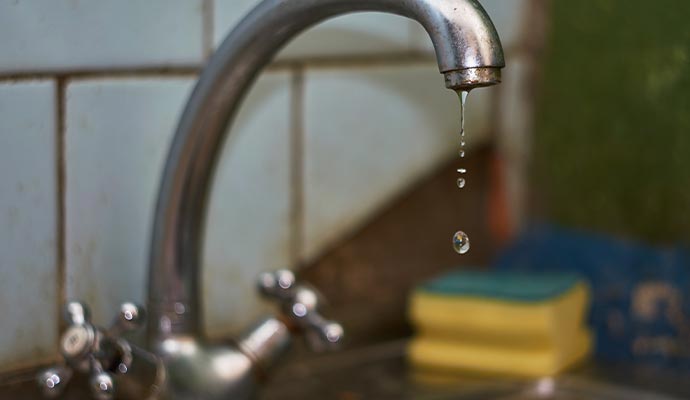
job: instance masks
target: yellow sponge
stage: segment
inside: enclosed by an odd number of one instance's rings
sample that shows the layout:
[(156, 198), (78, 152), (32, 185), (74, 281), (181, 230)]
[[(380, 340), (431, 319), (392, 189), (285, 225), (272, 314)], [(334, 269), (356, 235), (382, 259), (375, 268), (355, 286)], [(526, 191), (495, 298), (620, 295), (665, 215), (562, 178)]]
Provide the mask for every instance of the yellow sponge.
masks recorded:
[(587, 287), (580, 282), (565, 293), (553, 299), (531, 302), (467, 296), (458, 296), (441, 294), (420, 290), (413, 295), (410, 306), (410, 317), (414, 326), (419, 334), (456, 339), (477, 340), (493, 342), (508, 342), (512, 344), (542, 346), (559, 342), (570, 342), (570, 337), (582, 326), (588, 300)]
[(410, 302), (410, 317), (418, 334), (410, 343), (409, 358), (416, 371), (432, 372), (467, 372), (536, 377), (555, 374), (586, 356), (592, 347), (591, 335), (584, 326), (584, 318), (588, 303), (588, 286), (573, 275), (528, 275), (486, 272), (457, 272), (442, 277), (416, 290)]
[(591, 349), (591, 336), (586, 330), (580, 329), (574, 336), (574, 341), (568, 346), (548, 346), (540, 348), (526, 348), (517, 346), (489, 344), (478, 342), (450, 341), (431, 337), (417, 337), (410, 342), (408, 356), (417, 373), (438, 373), (445, 375), (452, 373), (461, 373), (499, 375), (526, 377), (539, 377), (555, 375), (585, 357)]

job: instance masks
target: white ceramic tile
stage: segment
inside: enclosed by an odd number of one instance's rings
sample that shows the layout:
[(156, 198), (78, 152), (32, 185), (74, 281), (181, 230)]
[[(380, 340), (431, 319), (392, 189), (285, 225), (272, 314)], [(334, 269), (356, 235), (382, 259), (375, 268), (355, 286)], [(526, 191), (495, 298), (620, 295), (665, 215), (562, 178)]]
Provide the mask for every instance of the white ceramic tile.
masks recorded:
[(202, 23), (201, 0), (158, 0), (138, 1), (134, 0), (106, 1), (53, 0), (48, 2), (29, 0), (0, 0), (0, 7), (0, 60), (0, 71), (53, 70), (158, 65), (174, 65), (200, 63), (202, 55)]
[(67, 289), (68, 297), (85, 301), (91, 306), (96, 321), (107, 324), (112, 318), (120, 302), (127, 301), (145, 301), (144, 295), (152, 213), (164, 161), (177, 119), (191, 87), (192, 79), (131, 79), (95, 81), (76, 81), (67, 87), (66, 145), (66, 229)]
[(213, 24), (214, 30), (214, 42), (216, 46), (220, 44), (225, 37), (253, 7), (257, 5), (261, 0), (213, 0), (214, 2), (213, 8), (214, 16), (214, 20)]
[[(67, 225), (68, 291), (70, 296), (84, 299), (92, 304), (95, 316), (103, 323), (109, 321), (118, 303), (127, 300), (144, 301), (148, 254), (154, 203), (165, 157), (180, 112), (191, 88), (192, 79), (130, 80), (89, 81), (73, 83), (68, 89), (67, 148)], [(287, 246), (287, 150), (289, 79), (282, 75), (270, 75), (259, 80), (258, 86), (248, 98), (249, 108), (245, 107), (225, 150), (211, 202), (203, 276), (207, 325), (215, 332), (237, 325), (258, 313), (258, 301), (252, 290), (254, 277), (262, 269), (284, 266)]]
[[(409, 50), (411, 45), (412, 26), (409, 20), (398, 16), (380, 13), (361, 13), (334, 18), (310, 29), (300, 35), (281, 52), (278, 57), (282, 59), (292, 59), (296, 58), (353, 55), (379, 55), (386, 52), (393, 53)], [(220, 43), (230, 31), (253, 6), (257, 4), (259, 0), (216, 0), (215, 5), (214, 35), (216, 44)]]
[(289, 159), (290, 153), (290, 80), (288, 74), (269, 74), (260, 80), (245, 102), (224, 148), (210, 203), (204, 259), (204, 280), (206, 326), (209, 335), (221, 337), (244, 329), (267, 310), (256, 294), (256, 276), (263, 271), (289, 267), (290, 211)]
[[(525, 0), (480, 0), (481, 4), (489, 15), (497, 30), (504, 49), (508, 49), (517, 45), (521, 38), (523, 24), (526, 11), (529, 3)], [(433, 52), (433, 46), (427, 34), (420, 25), (415, 24), (413, 35), (413, 47), (416, 49), (429, 52)]]
[(522, 39), (522, 30), (524, 25), (524, 21), (529, 4), (526, 0), (480, 0), (480, 2), (487, 12), (492, 20), (497, 30), (503, 45), (507, 49), (513, 47)]
[[(305, 258), (312, 258), (321, 253), (341, 237), (356, 228), (403, 190), (442, 163), (457, 155), (459, 139), (459, 101), (455, 93), (446, 89), (434, 63), (409, 67), (378, 67), (361, 70), (309, 70), (306, 76), (305, 111)], [(469, 145), (476, 145), (480, 140), (478, 133), (485, 129), (487, 117), (481, 110), (488, 108), (487, 96), (473, 93), (468, 101), (468, 121), (467, 127)]]
[(0, 196), (0, 298), (3, 309), (0, 333), (0, 369), (4, 370), (23, 365), (34, 364), (53, 356), (57, 340), (56, 213), (56, 202), (55, 143), (55, 90), (53, 82), (36, 82), (12, 84), (0, 84), (0, 186), (2, 190)]

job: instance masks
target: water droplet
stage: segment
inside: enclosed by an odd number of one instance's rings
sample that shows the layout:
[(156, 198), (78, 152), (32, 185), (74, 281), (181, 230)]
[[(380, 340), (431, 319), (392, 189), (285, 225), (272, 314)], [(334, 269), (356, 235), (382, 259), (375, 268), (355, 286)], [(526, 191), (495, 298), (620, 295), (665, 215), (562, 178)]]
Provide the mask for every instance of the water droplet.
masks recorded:
[(463, 91), (460, 93), (461, 109), (461, 135), (465, 136), (464, 135), (465, 106), (467, 97), (469, 93), (468, 91)]
[[(464, 149), (466, 145), (465, 137), (464, 122), (464, 117), (466, 100), (469, 93), (468, 91), (463, 91), (459, 93), (461, 108), (461, 126), (460, 135), (461, 139), (460, 144), (460, 148), (458, 152), (460, 158), (465, 158), (465, 151)], [(462, 188), (465, 184), (465, 179), (458, 179), (458, 187)], [(462, 168), (457, 170), (458, 172), (462, 174), (466, 173), (466, 169)]]
[[(454, 250), (459, 254), (464, 254), (469, 251), (470, 247), (469, 237), (462, 231), (457, 231), (453, 236), (452, 241)], [(462, 91), (460, 94), (461, 108), (461, 125), (460, 138), (461, 136), (459, 155), (461, 158), (465, 157), (465, 152), (464, 147), (466, 147), (464, 125), (464, 112), (466, 100), (468, 95), (468, 91)], [(466, 180), (462, 177), (460, 177), (456, 180), (458, 188), (464, 188), (466, 184)], [(458, 168), (457, 173), (464, 174), (468, 171), (464, 168)]]
[(458, 231), (454, 234), (452, 242), (454, 250), (459, 254), (464, 254), (469, 251), (470, 247), (469, 237), (462, 231)]

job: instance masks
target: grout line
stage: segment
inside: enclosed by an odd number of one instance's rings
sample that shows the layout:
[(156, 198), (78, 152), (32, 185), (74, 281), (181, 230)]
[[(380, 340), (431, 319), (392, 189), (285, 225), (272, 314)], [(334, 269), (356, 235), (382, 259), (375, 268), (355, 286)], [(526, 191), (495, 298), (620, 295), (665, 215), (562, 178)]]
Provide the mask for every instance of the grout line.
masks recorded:
[(290, 155), (289, 168), (290, 174), (289, 178), (290, 184), (290, 236), (289, 251), (290, 263), (293, 267), (297, 267), (304, 249), (304, 132), (304, 67), (296, 63), (293, 67), (291, 85), (290, 114)]
[(0, 81), (17, 81), (30, 80), (53, 79), (61, 80), (70, 79), (116, 78), (143, 77), (185, 77), (198, 74), (201, 69), (197, 66), (180, 66), (178, 67), (154, 67), (134, 68), (92, 69), (61, 71), (12, 71), (0, 74)]
[(202, 7), (202, 39), (203, 59), (208, 60), (214, 51), (214, 15), (215, 11), (214, 4), (214, 0), (203, 0)]
[[(55, 245), (56, 293), (55, 315), (57, 315), (57, 325), (58, 333), (62, 331), (63, 326), (62, 317), (62, 307), (65, 297), (65, 243), (64, 228), (65, 224), (64, 211), (64, 120), (65, 80), (60, 78), (53, 79), (54, 87), (54, 113), (55, 131), (53, 132), (55, 140), (55, 167), (56, 189), (55, 193), (56, 219), (55, 231), (56, 235)], [(0, 368), (0, 387), (24, 380), (28, 377), (34, 377), (38, 368), (56, 361), (57, 350), (54, 355), (33, 360), (16, 363)], [(55, 351), (58, 347), (58, 338), (55, 338)]]
[(64, 324), (61, 317), (62, 313), (62, 307), (66, 300), (67, 295), (66, 282), (66, 205), (65, 200), (66, 192), (65, 188), (66, 178), (65, 140), (66, 98), (66, 90), (67, 80), (64, 78), (56, 78), (56, 105), (55, 109), (56, 131), (56, 171), (57, 191), (56, 195), (57, 205), (57, 288), (57, 300), (58, 332), (61, 332)]
[[(14, 81), (48, 79), (81, 79), (147, 77), (169, 77), (197, 75), (201, 70), (201, 66), (194, 65), (176, 66), (126, 67), (120, 68), (92, 69), (80, 69), (57, 71), (16, 71), (0, 72), (0, 81)], [(332, 57), (310, 57), (299, 59), (278, 60), (267, 66), (266, 71), (293, 71), (296, 64), (306, 68), (339, 68), (381, 66), (404, 66), (435, 62), (433, 55), (421, 52), (404, 52), (380, 55), (374, 54), (353, 55)]]

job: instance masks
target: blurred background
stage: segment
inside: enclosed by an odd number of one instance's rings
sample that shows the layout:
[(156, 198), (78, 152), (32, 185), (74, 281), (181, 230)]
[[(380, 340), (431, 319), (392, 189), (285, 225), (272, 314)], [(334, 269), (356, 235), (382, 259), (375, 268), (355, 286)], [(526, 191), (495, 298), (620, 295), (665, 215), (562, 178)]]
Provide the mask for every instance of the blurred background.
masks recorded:
[[(690, 57), (689, 5), (678, 1), (592, 0), (585, 2), (534, 0), (482, 0), (497, 28), (507, 56), (502, 85), (470, 92), (466, 107), (467, 156), (459, 160), (460, 105), (455, 93), (445, 89), (426, 33), (413, 21), (382, 14), (356, 14), (335, 19), (310, 30), (284, 49), (254, 87), (227, 141), (210, 201), (204, 258), (205, 331), (213, 338), (229, 337), (269, 310), (255, 295), (254, 280), (259, 272), (288, 267), (316, 286), (331, 303), (331, 316), (346, 325), (351, 348), (411, 335), (406, 312), (411, 289), (448, 269), (493, 269), (568, 270), (584, 275), (592, 289), (593, 308), (588, 321), (595, 332), (597, 357), (685, 368), (690, 325), (686, 295), (690, 278), (685, 247), (690, 229)], [(0, 0), (0, 302), (5, 310), (0, 337), (0, 369), (7, 373), (56, 358), (60, 304), (73, 297), (90, 303), (96, 323), (108, 323), (121, 301), (144, 301), (150, 230), (160, 175), (176, 122), (201, 68), (231, 28), (257, 0), (50, 1)], [(468, 233), (472, 249), (463, 256), (452, 251), (451, 236), (459, 228)], [(465, 188), (456, 188), (457, 168), (467, 168)]]

